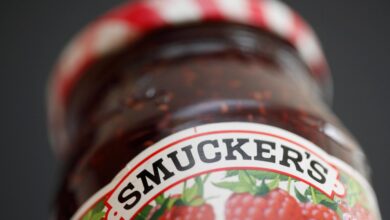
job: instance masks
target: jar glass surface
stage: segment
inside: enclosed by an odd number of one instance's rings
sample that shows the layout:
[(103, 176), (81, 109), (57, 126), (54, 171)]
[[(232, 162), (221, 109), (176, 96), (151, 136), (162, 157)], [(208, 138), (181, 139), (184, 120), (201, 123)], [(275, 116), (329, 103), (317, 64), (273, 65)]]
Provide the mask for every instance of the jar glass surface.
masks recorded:
[(328, 105), (330, 85), (328, 76), (324, 77), (323, 82), (315, 80), (292, 46), (277, 37), (254, 28), (228, 23), (211, 23), (206, 24), (158, 30), (144, 37), (140, 41), (109, 56), (104, 57), (89, 68), (76, 85), (70, 96), (67, 107), (65, 132), (69, 138), (68, 159), (64, 163), (64, 177), (58, 196), (57, 206), (55, 215), (57, 219), (69, 219), (80, 206), (97, 191), (109, 183), (124, 166), (142, 151), (168, 135), (194, 126), (217, 122), (250, 122), (271, 125), (290, 131), (308, 140), (321, 147), (328, 153), (344, 161), (367, 177), (367, 168), (364, 155), (354, 140), (330, 110)]

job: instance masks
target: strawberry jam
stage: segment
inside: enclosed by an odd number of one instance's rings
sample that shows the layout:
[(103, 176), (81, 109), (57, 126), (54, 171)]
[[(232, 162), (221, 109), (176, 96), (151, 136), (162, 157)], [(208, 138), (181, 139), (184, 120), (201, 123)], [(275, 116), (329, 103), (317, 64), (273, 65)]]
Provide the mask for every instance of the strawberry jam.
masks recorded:
[[(184, 130), (208, 124), (237, 122), (271, 126), (293, 134), (318, 147), (318, 151), (347, 165), (363, 179), (368, 177), (366, 158), (358, 145), (332, 112), (329, 106), (331, 99), (331, 80), (327, 70), (316, 74), (299, 55), (294, 45), (270, 32), (243, 24), (210, 21), (205, 23), (157, 29), (86, 66), (67, 96), (62, 128), (67, 140), (60, 152), (63, 163), (63, 176), (56, 200), (52, 219), (115, 219), (121, 212), (110, 212), (109, 197), (115, 194), (115, 189), (108, 187), (114, 180), (124, 178), (123, 170), (129, 162), (146, 150), (156, 148), (161, 140)], [(248, 164), (247, 168), (225, 168), (230, 171), (225, 176), (234, 179), (229, 186), (226, 182), (210, 180), (222, 165), (212, 165), (213, 170), (199, 172), (198, 180), (186, 175), (182, 177), (194, 186), (184, 183), (184, 189), (179, 197), (169, 193), (172, 188), (164, 188), (164, 201), (159, 193), (141, 207), (135, 216), (117, 219), (195, 219), (198, 212), (201, 219), (287, 219), (293, 215), (295, 219), (346, 219), (347, 215), (354, 216), (353, 207), (363, 206), (364, 211), (372, 213), (368, 219), (378, 219), (375, 201), (366, 198), (365, 191), (352, 205), (349, 199), (352, 181), (343, 182), (346, 192), (337, 196), (321, 194), (325, 186), (312, 185), (303, 177), (290, 173), (283, 168), (270, 170), (266, 167), (253, 168)], [(231, 158), (216, 150), (222, 149), (222, 144), (230, 144), (226, 138), (204, 151), (207, 158), (243, 159), (245, 164), (245, 156), (269, 162), (280, 162), (276, 165), (294, 168), (318, 180), (330, 173), (326, 167), (314, 162), (302, 162), (310, 157), (308, 153), (298, 154), (298, 150), (281, 145), (283, 152), (278, 150), (279, 143), (268, 141), (266, 146), (254, 156), (238, 146), (243, 138), (236, 138), (231, 134)], [(142, 179), (144, 185), (159, 187), (173, 175), (167, 177), (168, 167), (156, 166), (154, 162), (149, 176)], [(141, 202), (142, 188), (140, 184), (128, 184), (129, 193), (121, 192), (117, 198), (127, 204), (124, 209), (137, 205), (134, 200)], [(223, 208), (213, 205), (213, 199), (208, 199), (207, 187), (211, 187), (211, 182), (221, 190), (229, 191)], [(74, 217), (76, 213), (84, 204), (95, 208), (85, 208), (81, 217)], [(286, 210), (286, 213), (265, 213), (269, 209)], [(281, 204), (274, 204), (287, 199), (290, 206), (283, 208)], [(319, 210), (325, 217), (315, 217), (315, 210)], [(192, 149), (200, 149), (199, 144), (193, 143)], [(177, 156), (185, 153), (183, 149), (176, 151)], [(54, 144), (61, 139), (55, 133)], [(97, 213), (97, 204), (103, 204)], [(93, 196), (104, 191), (103, 196)], [(236, 204), (233, 199), (243, 200)], [(185, 161), (180, 168), (185, 170)], [(254, 187), (246, 187), (250, 182)], [(330, 162), (331, 167), (338, 166)], [(171, 172), (179, 173), (178, 169)], [(251, 213), (244, 212), (253, 209)]]

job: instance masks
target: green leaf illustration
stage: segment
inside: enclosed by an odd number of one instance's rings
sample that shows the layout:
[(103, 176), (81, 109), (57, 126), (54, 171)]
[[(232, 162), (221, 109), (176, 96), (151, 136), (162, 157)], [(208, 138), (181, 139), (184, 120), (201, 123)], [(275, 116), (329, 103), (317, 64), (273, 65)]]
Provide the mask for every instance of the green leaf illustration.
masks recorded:
[(94, 209), (93, 209), (95, 213), (96, 213), (100, 212), (104, 209), (105, 205), (103, 201), (100, 201), (95, 207)]
[(168, 200), (167, 209), (168, 209), (172, 208), (179, 199), (177, 198), (169, 198)]
[(332, 201), (331, 202), (328, 200), (321, 200), (319, 203), (335, 211), (339, 210), (338, 209), (338, 204), (336, 202)]
[(238, 174), (239, 178), (239, 182), (242, 183), (244, 183), (250, 185), (255, 185), (255, 184), (254, 180), (252, 180), (250, 175), (246, 172), (248, 171), (239, 171)]
[(100, 202), (96, 204), (96, 206), (85, 215), (82, 219), (85, 220), (100, 220), (104, 218), (105, 214), (104, 210), (103, 212), (105, 206), (104, 203), (104, 201), (100, 201)]
[(85, 216), (84, 214), (83, 220), (91, 220), (92, 219), (93, 211), (89, 211)]
[(163, 214), (167, 208), (169, 202), (169, 198), (167, 199), (165, 199), (163, 203), (159, 209), (156, 212), (155, 211), (151, 217), (151, 220), (158, 220), (160, 216), (164, 215)]
[(147, 206), (143, 208), (141, 212), (139, 213), (135, 219), (136, 220), (145, 220), (148, 216), (150, 212), (153, 208), (153, 206), (149, 205), (147, 205)]
[(279, 176), (279, 174), (276, 178), (271, 181), (268, 185), (269, 189), (271, 190), (275, 189), (279, 187), (280, 180)]
[(200, 206), (204, 204), (205, 202), (205, 200), (203, 198), (199, 197), (197, 198), (195, 198), (195, 199), (191, 201), (189, 205), (192, 206)]
[(187, 189), (183, 194), (183, 199), (185, 202), (189, 202), (193, 200), (196, 196), (198, 196), (199, 187), (196, 184), (192, 187)]
[(221, 182), (217, 183), (214, 183), (212, 184), (218, 187), (227, 189), (237, 193), (253, 192), (253, 186), (250, 184), (243, 183), (239, 182)]
[(160, 205), (162, 205), (164, 202), (166, 198), (165, 198), (164, 194), (162, 194), (158, 196), (155, 200), (156, 203)]
[(309, 199), (307, 198), (308, 197), (299, 192), (299, 190), (295, 187), (294, 186), (294, 191), (297, 198), (300, 202), (305, 203), (309, 202)]
[(226, 178), (234, 176), (237, 176), (238, 174), (238, 170), (230, 170), (226, 171), (225, 179)]
[(92, 216), (92, 220), (100, 220), (104, 218), (105, 214), (106, 213), (101, 212), (99, 213), (95, 213), (93, 217)]
[(248, 170), (247, 172), (252, 176), (260, 180), (264, 179), (268, 180), (278, 178), (282, 181), (287, 181), (288, 179), (288, 177), (283, 175), (277, 174), (279, 173), (274, 173), (265, 171), (253, 170)]
[(362, 192), (362, 190), (359, 184), (356, 182), (352, 180), (350, 180), (348, 181), (347, 190), (347, 196), (348, 204), (351, 208), (352, 207), (357, 203), (358, 203), (361, 198)]
[[(287, 176), (276, 173), (268, 172), (269, 171), (253, 170), (245, 170), (248, 174), (256, 179), (260, 180), (264, 179), (268, 180), (278, 178), (281, 180), (279, 181), (287, 181), (288, 179), (288, 177)], [(239, 175), (240, 170), (231, 170), (226, 172), (225, 178), (231, 177)]]
[(318, 190), (312, 187), (309, 187), (307, 191), (310, 191), (310, 194), (309, 194), (313, 203), (317, 204), (321, 204), (335, 211), (337, 211), (339, 207), (338, 208), (338, 203), (331, 199), (327, 196)]
[(268, 186), (265, 182), (265, 179), (263, 179), (260, 185), (257, 189), (256, 191), (256, 195), (261, 195), (259, 196), (265, 195), (270, 192), (270, 190)]
[[(204, 188), (204, 184), (203, 180), (199, 177), (196, 177), (195, 180), (195, 184), (197, 188), (197, 195), (201, 197), (203, 197)], [(207, 178), (207, 177), (208, 176), (204, 177)]]

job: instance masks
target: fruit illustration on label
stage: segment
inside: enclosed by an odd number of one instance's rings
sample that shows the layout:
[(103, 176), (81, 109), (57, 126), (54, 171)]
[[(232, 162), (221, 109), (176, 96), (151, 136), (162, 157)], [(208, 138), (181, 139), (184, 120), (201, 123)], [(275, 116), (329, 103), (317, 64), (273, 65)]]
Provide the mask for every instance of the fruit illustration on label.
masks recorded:
[(142, 219), (153, 220), (157, 219), (162, 220), (211, 220), (215, 219), (215, 216), (213, 208), (210, 204), (207, 203), (204, 197), (204, 183), (208, 180), (209, 175), (203, 177), (196, 177), (194, 183), (191, 187), (187, 187), (187, 182), (184, 182), (183, 189), (181, 194), (171, 195), (165, 198), (163, 194), (159, 196), (155, 199), (156, 206), (154, 207), (149, 205), (138, 215), (136, 219)]
[(362, 205), (358, 204), (351, 208), (350, 207), (343, 205), (344, 206), (340, 206), (344, 213), (343, 216), (343, 220), (373, 220), (375, 219), (371, 213), (365, 208)]
[(103, 201), (99, 201), (94, 208), (87, 212), (87, 214), (81, 219), (84, 220), (100, 220), (104, 218), (106, 214), (104, 210), (105, 206)]
[(339, 206), (340, 209), (343, 214), (343, 220), (372, 220), (376, 219), (373, 214), (369, 209), (367, 206), (367, 200), (366, 196), (365, 196), (362, 188), (355, 180), (348, 178), (344, 178), (344, 181), (346, 185), (348, 185), (349, 190), (345, 200), (340, 203)]
[[(314, 187), (309, 185), (302, 181), (289, 176), (269, 171), (241, 169), (237, 170), (218, 171), (191, 177), (167, 188), (150, 201), (134, 216), (129, 219), (142, 220), (238, 220), (244, 219), (251, 220), (375, 220), (375, 217), (368, 207), (363, 206), (367, 202), (360, 185), (341, 171), (341, 178), (344, 185), (348, 186), (347, 194), (343, 197), (336, 197), (332, 199)], [(82, 220), (121, 219), (125, 218), (111, 218), (107, 212), (108, 208), (104, 206), (105, 197), (92, 208), (83, 216)]]
[[(370, 188), (363, 178), (343, 162), (326, 154), (307, 142), (284, 132), (284, 139), (269, 133), (259, 133), (260, 128), (253, 134), (243, 130), (225, 131), (208, 131), (198, 127), (194, 129), (188, 129), (177, 135), (180, 139), (173, 138), (167, 139), (146, 150), (144, 154), (130, 162), (111, 183), (93, 196), (72, 219), (76, 220), (242, 220), (379, 220), (375, 211), (372, 194), (367, 193)], [(299, 172), (297, 168), (313, 163), (321, 164), (323, 176), (319, 172), (305, 175), (316, 169)], [(264, 160), (268, 158), (271, 161), (249, 160), (262, 154)], [(285, 164), (270, 162), (282, 160), (287, 156), (289, 158)], [(322, 183), (313, 181), (313, 177), (326, 180)], [(335, 189), (343, 189), (341, 193), (329, 193)], [(266, 140), (268, 145), (259, 145), (260, 140)], [(201, 160), (218, 157), (219, 160)], [(312, 159), (302, 163), (304, 157)], [(290, 151), (282, 151), (288, 147)], [(204, 143), (209, 143), (206, 148)]]
[(302, 204), (301, 206), (303, 217), (304, 220), (309, 220), (313, 219), (320, 220), (339, 220), (339, 218), (336, 212), (333, 210), (323, 205), (319, 204), (305, 203), (306, 204)]
[[(227, 177), (238, 175), (238, 181), (234, 182), (225, 182), (215, 183), (216, 186), (231, 190), (233, 193), (226, 203), (225, 216), (227, 220), (236, 220), (240, 219), (257, 220), (267, 219), (280, 220), (309, 220), (313, 219), (320, 220), (340, 220), (338, 214), (332, 208), (336, 208), (336, 203), (325, 197), (312, 187), (308, 187), (305, 194), (301, 194), (298, 189), (294, 187), (296, 199), (290, 193), (293, 183), (297, 181), (289, 177), (273, 173), (257, 171), (238, 170), (240, 171), (227, 171)], [(279, 188), (280, 182), (287, 182), (287, 190)], [(317, 194), (321, 196), (320, 201), (317, 200)]]
[(299, 209), (299, 205), (297, 201), (291, 196), (283, 190), (279, 189), (276, 189), (268, 192), (264, 195), (254, 195), (250, 193), (236, 193), (231, 196), (227, 202), (225, 211), (227, 220), (250, 219), (255, 219), (259, 220), (266, 219), (288, 219), (295, 220), (302, 219), (302, 215)]
[(227, 177), (238, 175), (238, 182), (227, 182), (213, 183), (218, 187), (225, 188), (234, 192), (229, 198), (226, 204), (225, 215), (227, 220), (250, 219), (254, 219), (258, 220), (265, 219), (273, 219), (277, 220), (288, 219), (302, 219), (302, 215), (299, 208), (299, 203), (290, 195), (284, 190), (277, 188), (280, 179), (279, 175), (275, 175), (276, 178), (269, 184), (265, 183), (266, 175), (259, 184), (256, 177), (257, 174), (261, 176), (266, 173), (259, 171), (252, 171), (242, 170), (238, 171), (227, 171)]

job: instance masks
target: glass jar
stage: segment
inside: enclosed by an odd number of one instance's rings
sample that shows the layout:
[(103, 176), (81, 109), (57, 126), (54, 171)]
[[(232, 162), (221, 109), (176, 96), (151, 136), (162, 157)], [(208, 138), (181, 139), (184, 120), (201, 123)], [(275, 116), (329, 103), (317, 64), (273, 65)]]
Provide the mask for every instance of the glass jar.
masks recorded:
[[(53, 219), (136, 219), (376, 219), (380, 219), (374, 195), (366, 180), (369, 176), (366, 159), (359, 146), (329, 108), (332, 96), (331, 80), (324, 60), (320, 57), (319, 65), (305, 58), (303, 50), (311, 44), (300, 43), (301, 36), (284, 37), (270, 16), (262, 22), (260, 17), (275, 11), (290, 10), (278, 2), (266, 1), (254, 14), (258, 16), (256, 23), (215, 13), (210, 9), (213, 3), (223, 5), (222, 1), (168, 1), (160, 3), (146, 1), (142, 3), (129, 3), (111, 12), (90, 26), (66, 52), (52, 80), (50, 103), (51, 123), (54, 147), (63, 163), (63, 177), (55, 205)], [(177, 14), (187, 18), (193, 16), (194, 2), (200, 3), (206, 13), (203, 20), (187, 21), (173, 26), (159, 20), (148, 7), (165, 8), (176, 6), (168, 17)], [(289, 12), (297, 30), (312, 32), (296, 14)], [(142, 34), (129, 36), (128, 31), (133, 23), (142, 24)], [(241, 1), (248, 5), (255, 1)], [(241, 7), (222, 10), (237, 10)]]

